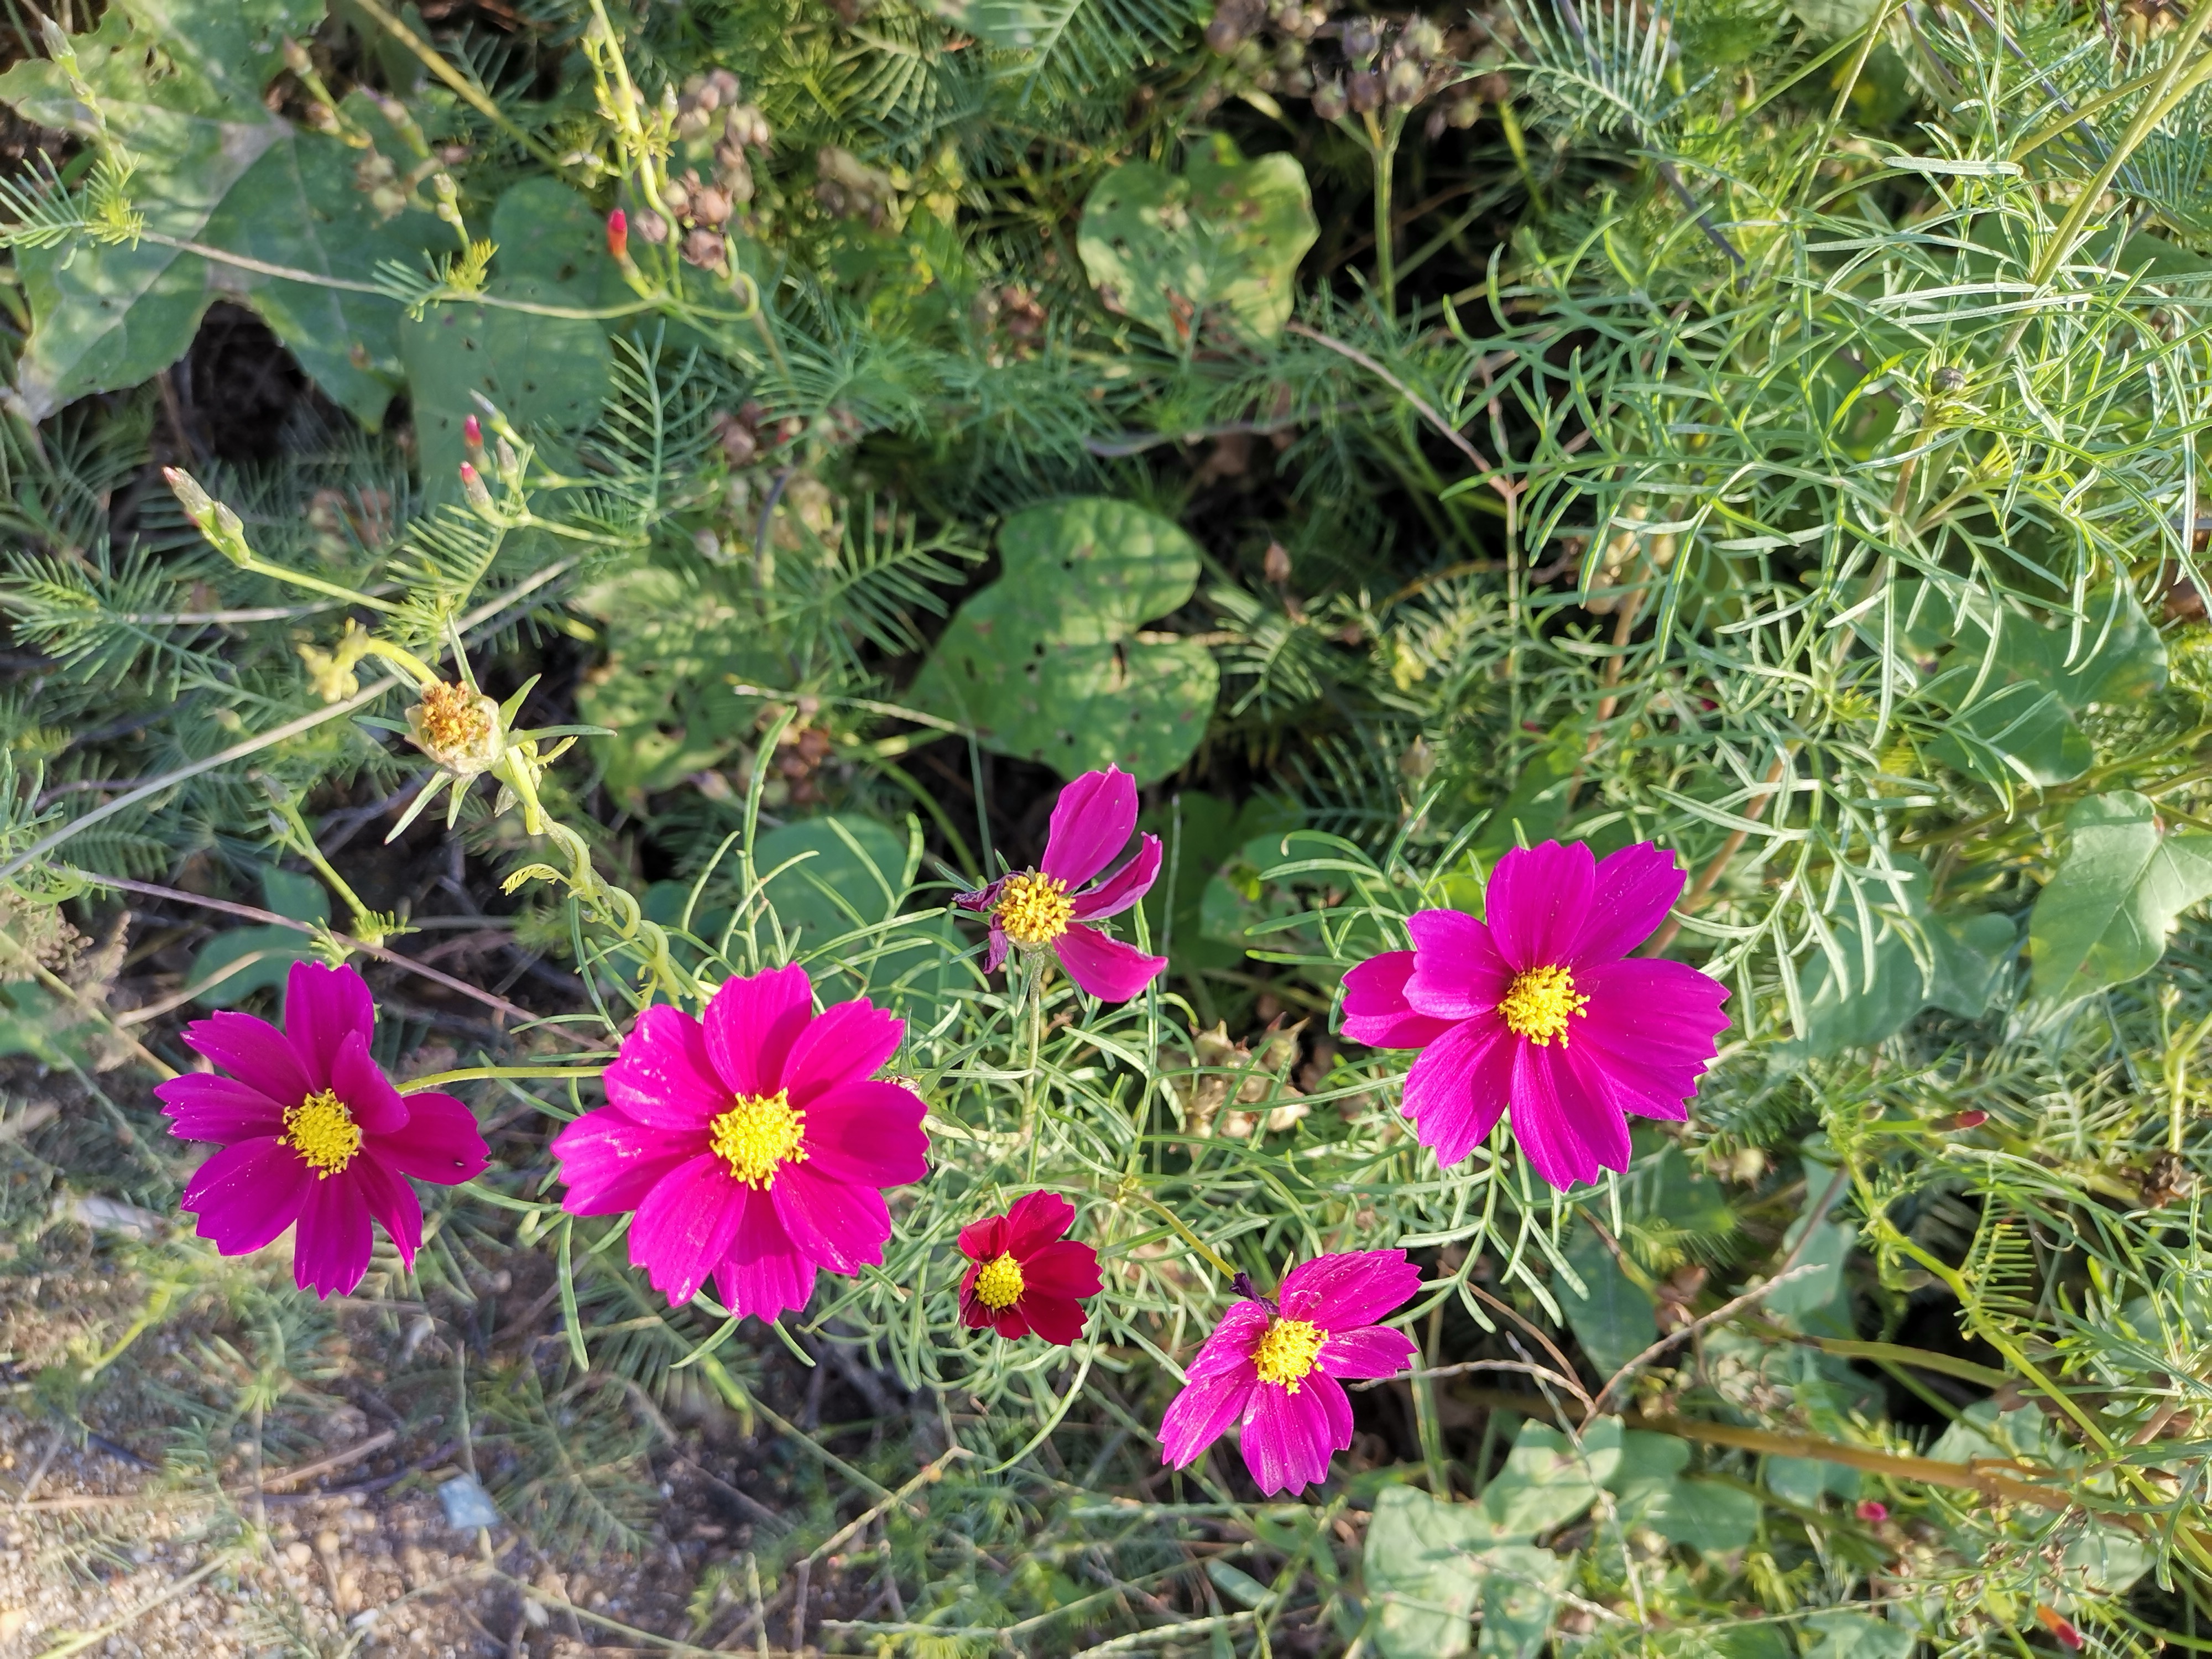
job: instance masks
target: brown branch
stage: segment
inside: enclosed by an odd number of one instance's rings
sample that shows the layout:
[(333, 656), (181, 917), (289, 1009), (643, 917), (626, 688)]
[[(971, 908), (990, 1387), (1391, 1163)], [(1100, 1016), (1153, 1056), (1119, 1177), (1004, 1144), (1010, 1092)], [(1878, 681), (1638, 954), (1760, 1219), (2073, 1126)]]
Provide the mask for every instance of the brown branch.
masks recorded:
[[(320, 935), (325, 929), (259, 908), (212, 898), (161, 885), (88, 872), (79, 872), (93, 884), (185, 903), (313, 936)], [(505, 999), (397, 952), (331, 931), (331, 935), (338, 944), (441, 985), (525, 1023), (537, 1023), (541, 1017)], [(557, 1026), (543, 1027), (550, 1034), (582, 1048), (598, 1046)]]

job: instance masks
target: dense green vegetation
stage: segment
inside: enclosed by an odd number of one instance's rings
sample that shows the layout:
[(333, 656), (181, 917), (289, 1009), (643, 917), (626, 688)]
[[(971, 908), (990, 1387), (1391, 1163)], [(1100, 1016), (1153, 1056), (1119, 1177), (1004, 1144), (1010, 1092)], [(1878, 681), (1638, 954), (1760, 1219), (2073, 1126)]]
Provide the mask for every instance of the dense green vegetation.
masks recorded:
[[(816, 1588), (811, 1643), (879, 1652), (1704, 1653), (1821, 1659), (2212, 1644), (2203, 1082), (2212, 996), (2212, 666), (2198, 446), (2212, 404), (2212, 0), (1541, 0), (1421, 15), (1253, 0), (112, 0), (96, 15), (13, 13), (7, 421), (0, 428), (0, 1289), (88, 1273), (103, 1289), (70, 1331), (9, 1326), (25, 1407), (72, 1434), (133, 1432), (180, 1487), (234, 1477), (244, 1431), (306, 1456), (327, 1401), (368, 1389), (410, 1434), (461, 1401), (517, 1556), (646, 1558), (671, 1468), (745, 1467), (787, 1524), (696, 1563), (695, 1644), (748, 1582), (805, 1608), (808, 1553), (880, 1504), (892, 1591)], [(547, 1149), (638, 1008), (788, 960), (908, 1019), (896, 1066), (929, 1103), (932, 1176), (896, 1197), (888, 1255), (772, 1328), (664, 1305), (604, 1222), (562, 1212)], [(1690, 883), (1653, 946), (1725, 981), (1733, 1023), (1685, 1124), (1645, 1122), (1620, 1177), (1555, 1195), (1501, 1131), (1443, 1170), (1396, 1113), (1407, 1057), (1340, 1035), (1340, 977), (1426, 907), (1474, 909), (1501, 854), (1550, 839), (1672, 849)], [(489, 1171), (426, 1196), (430, 1237), (410, 1275), (383, 1243), (358, 1294), (319, 1304), (264, 1256), (224, 1261), (186, 1228), (103, 1228), (91, 1196), (170, 1215), (192, 1163), (152, 1097), (188, 1017), (273, 1006), (290, 962), (351, 959), (378, 991), (382, 1064), (457, 1078), (493, 1149)], [(1265, 1285), (1322, 1250), (1412, 1250), (1418, 1374), (1353, 1394), (1358, 1437), (1310, 1502), (1263, 1501), (1227, 1452), (1170, 1477), (1152, 1436), (1237, 1269)], [(1164, 875), (1123, 928), (1170, 963), (1146, 996), (1103, 1007), (1059, 978), (992, 975), (950, 896), (1037, 860), (1060, 784), (1109, 763), (1135, 775)], [(1003, 1344), (958, 1323), (957, 1231), (1035, 1186), (1066, 1193), (1107, 1273), (1079, 1344)], [(408, 659), (501, 699), (506, 749), (427, 761)], [(228, 1353), (186, 1388), (155, 1377), (149, 1331)], [(275, 1620), (270, 1646), (361, 1644)]]

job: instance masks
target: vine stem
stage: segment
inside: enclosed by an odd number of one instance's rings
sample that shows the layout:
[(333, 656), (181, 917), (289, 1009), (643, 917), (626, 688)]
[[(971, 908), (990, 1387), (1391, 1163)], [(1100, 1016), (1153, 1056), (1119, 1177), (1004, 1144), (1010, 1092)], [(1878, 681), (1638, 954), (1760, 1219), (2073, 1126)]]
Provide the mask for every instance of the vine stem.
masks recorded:
[(377, 0), (356, 0), (356, 3), (376, 24), (413, 54), (450, 89), (558, 175), (566, 176), (567, 169), (558, 154), (512, 120), (494, 100), (454, 68), (444, 56)]

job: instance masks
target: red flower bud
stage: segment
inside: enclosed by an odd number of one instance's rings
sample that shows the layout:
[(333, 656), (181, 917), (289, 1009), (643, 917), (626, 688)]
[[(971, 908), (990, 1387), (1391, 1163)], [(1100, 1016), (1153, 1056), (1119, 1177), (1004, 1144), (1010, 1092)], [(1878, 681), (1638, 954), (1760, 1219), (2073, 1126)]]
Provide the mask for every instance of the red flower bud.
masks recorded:
[(2069, 1650), (2078, 1650), (2084, 1646), (2084, 1639), (2078, 1629), (2061, 1614), (2047, 1605), (2039, 1604), (2035, 1610), (2037, 1618), (2060, 1644)]
[(477, 416), (471, 415), (464, 418), (464, 441), (471, 461), (481, 457), (483, 446), (482, 429)]
[(1885, 1504), (1876, 1500), (1866, 1499), (1856, 1504), (1856, 1514), (1860, 1521), (1876, 1525), (1887, 1520), (1889, 1513)]
[(489, 508), (492, 504), (492, 498), (488, 488), (474, 466), (465, 460), (458, 469), (465, 494), (472, 506), (481, 508)]
[(606, 235), (608, 249), (611, 256), (618, 261), (627, 261), (628, 220), (623, 210), (617, 208), (609, 213), (606, 222)]
[(1950, 1121), (1950, 1127), (1955, 1129), (1963, 1130), (1978, 1127), (1988, 1121), (1989, 1113), (1978, 1109), (1969, 1109), (1955, 1114)]

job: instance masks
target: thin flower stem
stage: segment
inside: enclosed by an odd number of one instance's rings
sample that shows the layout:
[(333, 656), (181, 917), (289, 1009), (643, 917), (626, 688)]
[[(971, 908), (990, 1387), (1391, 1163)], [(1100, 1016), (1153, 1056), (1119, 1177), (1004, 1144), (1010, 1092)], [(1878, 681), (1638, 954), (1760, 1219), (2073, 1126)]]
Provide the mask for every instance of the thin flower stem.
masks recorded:
[(495, 1079), (592, 1079), (603, 1076), (607, 1066), (489, 1066), (462, 1068), (425, 1075), (398, 1082), (395, 1085), (402, 1095), (442, 1088), (457, 1082)]
[(1157, 1210), (1168, 1224), (1193, 1249), (1206, 1258), (1225, 1276), (1234, 1279), (1241, 1271), (1204, 1243), (1165, 1205), (1148, 1194), (1139, 1192), (1131, 1194)]

